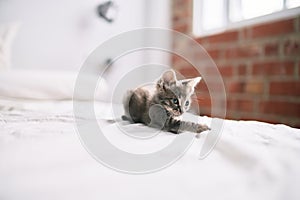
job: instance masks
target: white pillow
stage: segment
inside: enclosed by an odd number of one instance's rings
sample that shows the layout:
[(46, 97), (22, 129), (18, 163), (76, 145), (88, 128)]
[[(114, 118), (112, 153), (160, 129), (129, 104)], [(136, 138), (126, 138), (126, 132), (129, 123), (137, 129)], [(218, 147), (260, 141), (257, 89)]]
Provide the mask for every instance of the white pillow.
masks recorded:
[(0, 69), (1, 71), (9, 68), (10, 66), (10, 62), (11, 46), (12, 42), (17, 30), (18, 25), (15, 23), (11, 23), (13, 24), (0, 25)]
[[(10, 70), (0, 73), (0, 97), (16, 98), (25, 99), (50, 100), (71, 100), (73, 97), (73, 92), (76, 80), (78, 73), (74, 72), (65, 71), (35, 70), (18, 70)], [(101, 79), (101, 87), (97, 87), (95, 98), (97, 100), (106, 100), (108, 91), (106, 81), (103, 79)], [(88, 99), (84, 94), (79, 96), (74, 100), (94, 100), (92, 99)], [(86, 75), (87, 81), (88, 81), (90, 77), (95, 75)]]

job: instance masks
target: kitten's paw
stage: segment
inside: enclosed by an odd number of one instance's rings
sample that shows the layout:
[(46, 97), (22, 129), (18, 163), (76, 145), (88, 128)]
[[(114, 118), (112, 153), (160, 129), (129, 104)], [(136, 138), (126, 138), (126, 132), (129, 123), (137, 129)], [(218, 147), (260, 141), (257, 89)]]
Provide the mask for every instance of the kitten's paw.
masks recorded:
[(211, 130), (207, 125), (203, 124), (198, 124), (197, 128), (196, 133), (200, 133), (208, 130)]

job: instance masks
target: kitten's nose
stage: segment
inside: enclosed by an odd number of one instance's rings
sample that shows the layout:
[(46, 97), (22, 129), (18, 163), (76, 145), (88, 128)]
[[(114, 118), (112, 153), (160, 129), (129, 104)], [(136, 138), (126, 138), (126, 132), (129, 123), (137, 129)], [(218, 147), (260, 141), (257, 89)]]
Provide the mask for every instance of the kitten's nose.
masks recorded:
[(180, 107), (177, 107), (176, 111), (177, 110), (181, 115), (182, 113), (182, 111)]

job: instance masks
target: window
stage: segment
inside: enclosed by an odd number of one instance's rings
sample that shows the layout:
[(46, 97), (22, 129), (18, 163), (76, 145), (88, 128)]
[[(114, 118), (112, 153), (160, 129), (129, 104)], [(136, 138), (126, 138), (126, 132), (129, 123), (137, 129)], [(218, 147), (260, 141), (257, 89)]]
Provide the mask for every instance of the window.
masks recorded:
[(193, 0), (193, 31), (196, 36), (206, 35), (242, 26), (247, 25), (253, 24), (286, 17), (295, 15), (300, 14), (300, 0)]

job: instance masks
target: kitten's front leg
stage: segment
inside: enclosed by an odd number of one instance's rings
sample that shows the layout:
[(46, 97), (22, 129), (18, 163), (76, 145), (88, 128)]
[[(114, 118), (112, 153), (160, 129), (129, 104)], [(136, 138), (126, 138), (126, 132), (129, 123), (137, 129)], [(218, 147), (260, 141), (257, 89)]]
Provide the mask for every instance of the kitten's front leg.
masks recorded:
[(161, 105), (155, 104), (156, 105), (152, 105), (149, 110), (149, 114), (150, 122), (146, 123), (149, 126), (161, 130), (163, 129), (168, 118), (168, 116), (165, 110)]
[(197, 133), (201, 133), (202, 132), (210, 129), (208, 126), (191, 122), (183, 121), (176, 119), (173, 117), (169, 117), (167, 113), (164, 108), (160, 105), (155, 105), (151, 106), (149, 110), (149, 114), (150, 122), (146, 123), (148, 126), (156, 128), (161, 130), (162, 129), (173, 132), (173, 133), (177, 134), (184, 131), (188, 131)]
[(211, 130), (210, 129), (207, 125), (194, 123), (192, 122), (182, 121), (177, 119), (171, 118), (166, 122), (165, 128), (172, 132), (177, 134), (184, 131), (188, 131), (198, 133), (200, 133), (207, 130)]

